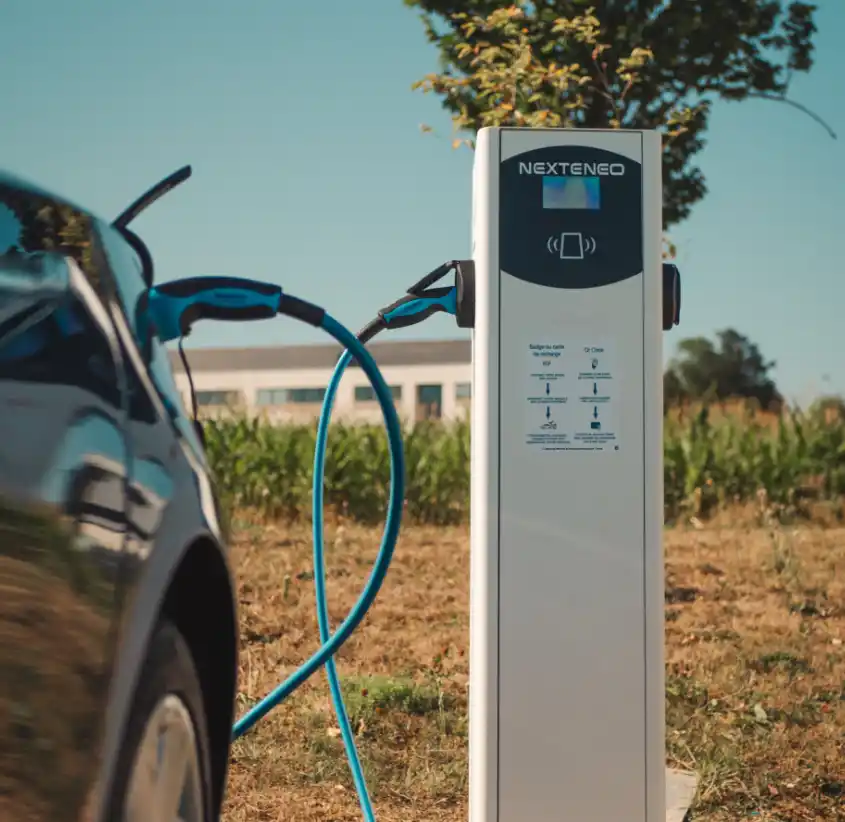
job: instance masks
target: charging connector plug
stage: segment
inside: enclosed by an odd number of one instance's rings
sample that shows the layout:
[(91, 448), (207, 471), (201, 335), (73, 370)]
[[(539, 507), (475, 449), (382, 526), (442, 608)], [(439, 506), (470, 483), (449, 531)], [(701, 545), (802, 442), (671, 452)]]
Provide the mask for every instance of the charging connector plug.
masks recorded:
[[(455, 316), (459, 328), (472, 328), (474, 324), (475, 306), (475, 269), (472, 260), (460, 261), (449, 261), (428, 274), (409, 288), (403, 297), (378, 312), (378, 316), (358, 333), (359, 341), (366, 343), (383, 330), (403, 328), (418, 324), (435, 313), (442, 312)], [(450, 286), (431, 287), (451, 271), (455, 271), (455, 284)]]

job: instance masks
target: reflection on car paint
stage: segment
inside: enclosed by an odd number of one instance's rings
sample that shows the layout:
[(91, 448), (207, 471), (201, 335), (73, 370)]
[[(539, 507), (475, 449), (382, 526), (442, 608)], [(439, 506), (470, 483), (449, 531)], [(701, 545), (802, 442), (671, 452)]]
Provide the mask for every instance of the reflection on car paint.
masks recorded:
[(52, 471), (45, 479), (41, 492), (43, 500), (63, 506), (77, 526), (80, 537), (85, 537), (92, 549), (100, 547), (116, 552), (123, 550), (126, 528), (126, 491), (128, 454), (123, 432), (111, 419), (93, 410), (82, 413), (69, 427), (59, 452), (54, 459)]
[(131, 486), (129, 492), (129, 508), (128, 512), (129, 524), (127, 551), (141, 558), (145, 558), (152, 547), (152, 543), (168, 505), (173, 497), (174, 485), (172, 476), (161, 463), (153, 459), (138, 459), (133, 462)]
[[(151, 269), (141, 269), (127, 237), (85, 211), (0, 172), (0, 820), (25, 819), (29, 822), (92, 822), (99, 819), (132, 705), (132, 695), (146, 645), (174, 572), (186, 548), (201, 538), (218, 582), (226, 561), (220, 545), (218, 517), (204, 452), (178, 395), (166, 351), (157, 339), (144, 348), (134, 331), (135, 307)], [(224, 569), (224, 585), (210, 602), (223, 627), (214, 633), (220, 652), (207, 662), (211, 676), (234, 696), (235, 622), (231, 581)], [(226, 766), (232, 709), (224, 694), (216, 713), (218, 774)]]
[[(0, 178), (0, 504), (0, 776), (0, 819), (79, 820), (98, 767), (99, 742), (115, 613), (125, 497), (120, 488), (127, 473), (124, 412), (113, 348), (92, 322), (86, 307), (68, 291), (67, 264), (56, 250), (63, 235), (70, 240), (69, 252), (90, 272), (98, 271), (89, 247), (91, 220), (87, 215), (23, 189), (5, 186)], [(110, 528), (91, 516), (91, 500), (106, 507)]]

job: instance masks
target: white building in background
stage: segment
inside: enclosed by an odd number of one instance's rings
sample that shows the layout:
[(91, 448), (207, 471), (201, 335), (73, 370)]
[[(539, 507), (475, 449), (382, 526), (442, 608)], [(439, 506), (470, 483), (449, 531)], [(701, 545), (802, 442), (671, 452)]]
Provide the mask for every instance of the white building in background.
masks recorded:
[[(328, 382), (340, 353), (340, 347), (330, 344), (279, 347), (186, 349), (200, 413), (218, 413), (230, 407), (251, 415), (263, 415), (277, 422), (308, 422), (317, 418)], [(426, 419), (456, 420), (468, 412), (471, 393), (471, 340), (375, 341), (368, 346), (392, 391), (399, 415), (409, 423)], [(355, 363), (346, 371), (336, 398), (332, 419), (351, 421), (379, 421), (381, 415), (366, 377)], [(189, 384), (183, 366), (176, 352), (171, 352), (176, 382), (188, 408)]]

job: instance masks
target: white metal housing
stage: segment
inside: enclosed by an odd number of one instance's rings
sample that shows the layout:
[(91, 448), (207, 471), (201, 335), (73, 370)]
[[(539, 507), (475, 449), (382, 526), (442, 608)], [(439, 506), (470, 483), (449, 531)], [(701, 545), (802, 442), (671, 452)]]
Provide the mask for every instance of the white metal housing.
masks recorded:
[(473, 252), (477, 282), (473, 344), (470, 725), (470, 822), (654, 822), (665, 819), (662, 497), (661, 150), (657, 132), (550, 129), (484, 129), (478, 134), (473, 181)]

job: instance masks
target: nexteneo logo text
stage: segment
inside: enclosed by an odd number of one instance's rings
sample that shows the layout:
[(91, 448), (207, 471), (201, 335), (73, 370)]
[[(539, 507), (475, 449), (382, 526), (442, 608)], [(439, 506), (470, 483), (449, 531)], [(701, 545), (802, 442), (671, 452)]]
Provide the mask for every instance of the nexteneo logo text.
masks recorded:
[(624, 176), (626, 167), (620, 163), (557, 162), (519, 162), (519, 174), (539, 175), (543, 176), (560, 175), (583, 176)]

